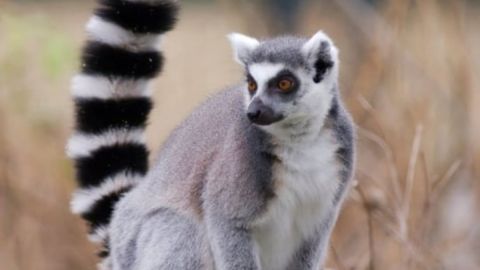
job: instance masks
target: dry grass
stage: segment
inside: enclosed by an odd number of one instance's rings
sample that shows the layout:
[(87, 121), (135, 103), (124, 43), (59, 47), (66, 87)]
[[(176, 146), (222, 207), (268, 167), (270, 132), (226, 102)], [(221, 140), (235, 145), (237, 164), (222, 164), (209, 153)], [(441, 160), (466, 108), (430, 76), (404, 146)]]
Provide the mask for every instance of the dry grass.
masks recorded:
[[(358, 160), (356, 178), (358, 184), (350, 194), (335, 230), (328, 266), (334, 269), (480, 269), (480, 197), (480, 142), (480, 81), (475, 75), (480, 73), (480, 37), (478, 33), (480, 6), (459, 1), (387, 1), (377, 10), (345, 0), (338, 0), (309, 5), (302, 10), (301, 33), (310, 34), (321, 27), (333, 36), (341, 50), (342, 68), (341, 82), (345, 99), (358, 125)], [(77, 2), (23, 4), (0, 3), (0, 151), (0, 269), (10, 270), (25, 269), (94, 269), (94, 248), (85, 240), (83, 223), (68, 212), (68, 200), (74, 184), (70, 162), (64, 157), (63, 147), (70, 131), (72, 108), (69, 98), (69, 79), (76, 70), (78, 49), (84, 36), (81, 29), (92, 6), (92, 1)], [(233, 30), (266, 35), (270, 29), (251, 5), (237, 4), (227, 1), (209, 5), (187, 5), (183, 11), (179, 27), (165, 41), (167, 67), (163, 77), (156, 84), (156, 105), (148, 135), (151, 148), (157, 148), (173, 127), (208, 94), (240, 79), (240, 68), (233, 63), (224, 35)]]

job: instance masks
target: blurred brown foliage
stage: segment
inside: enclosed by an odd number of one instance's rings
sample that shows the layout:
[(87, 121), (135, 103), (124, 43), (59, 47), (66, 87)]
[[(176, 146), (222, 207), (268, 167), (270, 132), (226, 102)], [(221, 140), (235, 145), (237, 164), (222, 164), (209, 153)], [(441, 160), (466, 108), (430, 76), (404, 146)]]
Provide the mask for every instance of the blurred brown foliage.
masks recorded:
[[(307, 1), (298, 9), (297, 34), (309, 35), (321, 28), (334, 38), (341, 52), (341, 84), (344, 98), (358, 125), (358, 159), (356, 177), (357, 185), (350, 193), (335, 229), (328, 265), (332, 269), (480, 269), (480, 187), (478, 181), (480, 174), (480, 80), (476, 74), (480, 74), (480, 38), (478, 34), (480, 6), (473, 1), (397, 0), (382, 1), (375, 7), (359, 1), (337, 0), (333, 1)], [(77, 69), (78, 52), (84, 38), (83, 27), (94, 4), (90, 1), (0, 3), (0, 270), (35, 269), (95, 269), (94, 247), (86, 241), (86, 229), (81, 220), (68, 212), (69, 197), (74, 187), (72, 167), (64, 154), (64, 145), (71, 131), (72, 105), (69, 96), (69, 80)], [(234, 30), (264, 37), (278, 30), (273, 27), (281, 15), (247, 1), (220, 0), (216, 2), (184, 4), (178, 28), (165, 39), (167, 66), (163, 77), (156, 82), (156, 105), (148, 132), (150, 146), (155, 150), (180, 120), (209, 94), (241, 79), (241, 69), (233, 63), (225, 34)]]

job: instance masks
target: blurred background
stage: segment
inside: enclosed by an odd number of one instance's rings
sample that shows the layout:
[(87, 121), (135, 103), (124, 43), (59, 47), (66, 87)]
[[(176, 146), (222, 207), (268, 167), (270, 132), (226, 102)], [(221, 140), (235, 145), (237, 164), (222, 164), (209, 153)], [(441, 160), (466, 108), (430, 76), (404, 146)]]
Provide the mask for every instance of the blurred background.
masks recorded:
[[(155, 84), (155, 107), (148, 132), (149, 145), (153, 149), (158, 148), (171, 130), (198, 104), (210, 94), (241, 80), (242, 69), (234, 63), (225, 35), (233, 30), (259, 37), (288, 33), (310, 36), (321, 28), (332, 37), (340, 49), (342, 95), (358, 126), (358, 159), (355, 188), (349, 194), (335, 230), (328, 259), (328, 268), (341, 270), (366, 269), (480, 269), (480, 78), (480, 1), (444, 0), (316, 0), (202, 1), (184, 1), (178, 27), (165, 38), (164, 46), (167, 59), (165, 74)], [(86, 240), (86, 227), (81, 220), (69, 213), (69, 198), (75, 186), (71, 162), (65, 157), (64, 146), (72, 128), (73, 111), (69, 93), (69, 81), (78, 68), (79, 50), (85, 35), (83, 27), (94, 5), (94, 0), (22, 1), (0, 0), (0, 270), (34, 270), (95, 269), (95, 247)]]

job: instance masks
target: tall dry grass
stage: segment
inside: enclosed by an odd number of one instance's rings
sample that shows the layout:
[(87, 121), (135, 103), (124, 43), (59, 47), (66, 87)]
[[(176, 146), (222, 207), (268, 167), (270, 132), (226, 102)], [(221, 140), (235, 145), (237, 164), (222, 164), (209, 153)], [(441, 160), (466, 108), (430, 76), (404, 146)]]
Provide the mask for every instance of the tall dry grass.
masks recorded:
[[(356, 177), (357, 184), (350, 193), (334, 233), (328, 266), (333, 269), (480, 269), (480, 211), (479, 207), (480, 145), (480, 94), (479, 87), (480, 59), (478, 30), (480, 6), (460, 1), (413, 0), (409, 1), (386, 0), (376, 9), (357, 1), (337, 0), (308, 3), (300, 12), (299, 33), (309, 35), (321, 28), (332, 36), (340, 48), (342, 61), (341, 82), (344, 98), (358, 125), (358, 157)], [(93, 1), (64, 2), (0, 3), (0, 269), (10, 270), (25, 269), (94, 269), (94, 247), (87, 242), (82, 221), (68, 212), (68, 200), (74, 185), (71, 163), (64, 156), (63, 147), (71, 129), (72, 109), (68, 91), (70, 78), (76, 69), (79, 47), (84, 37), (82, 26), (88, 17)], [(233, 2), (224, 0), (213, 4), (189, 4), (184, 6), (179, 26), (165, 41), (167, 65), (164, 75), (156, 84), (156, 105), (148, 134), (150, 147), (157, 148), (172, 128), (209, 94), (240, 79), (240, 68), (234, 64), (224, 35), (233, 30), (267, 36), (271, 29), (254, 4), (247, 2)]]

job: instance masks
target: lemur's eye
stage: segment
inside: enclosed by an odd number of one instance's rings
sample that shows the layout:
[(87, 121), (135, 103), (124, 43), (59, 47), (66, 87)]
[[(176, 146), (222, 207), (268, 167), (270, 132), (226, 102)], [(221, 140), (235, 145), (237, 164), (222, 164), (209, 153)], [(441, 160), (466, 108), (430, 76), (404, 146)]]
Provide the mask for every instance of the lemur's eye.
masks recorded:
[(294, 83), (294, 81), (288, 78), (284, 78), (280, 80), (279, 79), (277, 86), (281, 91), (286, 92), (287, 92), (293, 89)]
[(251, 79), (249, 79), (247, 83), (248, 85), (248, 90), (250, 93), (254, 93), (257, 89), (257, 85), (256, 82)]

